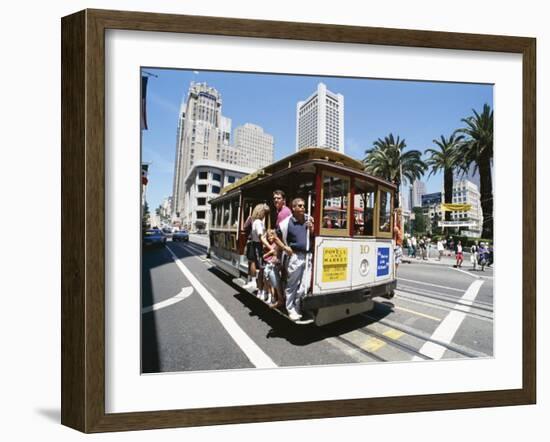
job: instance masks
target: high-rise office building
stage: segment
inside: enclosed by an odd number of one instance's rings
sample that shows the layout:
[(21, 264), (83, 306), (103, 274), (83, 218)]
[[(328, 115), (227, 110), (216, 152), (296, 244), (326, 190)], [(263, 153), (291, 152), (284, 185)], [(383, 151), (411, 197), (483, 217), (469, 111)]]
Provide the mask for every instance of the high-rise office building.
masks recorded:
[(173, 188), (173, 214), (177, 216), (183, 209), (185, 202), (185, 194), (184, 190), (185, 180), (192, 166), (199, 160), (209, 160), (216, 161), (221, 159), (223, 149), (229, 146), (231, 133), (231, 119), (222, 116), (222, 101), (220, 93), (214, 88), (204, 83), (191, 82), (187, 96), (187, 100), (181, 104), (177, 133), (176, 153)]
[(422, 195), (427, 194), (425, 183), (421, 181), (415, 180), (411, 187), (410, 204), (411, 202), (411, 210), (416, 207), (422, 207)]
[(240, 166), (255, 169), (259, 169), (273, 162), (274, 148), (273, 136), (264, 132), (263, 128), (253, 124), (247, 123), (234, 129), (234, 147), (238, 154), (238, 161), (236, 164)]
[(296, 151), (308, 147), (322, 147), (335, 150), (344, 153), (344, 98), (342, 94), (337, 94), (328, 90), (325, 84), (319, 83), (316, 92), (305, 100), (297, 102), (296, 117)]

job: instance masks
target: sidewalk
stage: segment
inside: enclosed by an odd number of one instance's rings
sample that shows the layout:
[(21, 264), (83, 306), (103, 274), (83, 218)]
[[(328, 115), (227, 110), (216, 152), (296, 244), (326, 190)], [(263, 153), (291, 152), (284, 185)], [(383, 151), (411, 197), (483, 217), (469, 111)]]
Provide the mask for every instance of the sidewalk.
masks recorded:
[[(456, 263), (456, 258), (455, 253), (447, 250), (444, 251), (444, 254), (440, 261), (438, 258), (438, 254), (437, 249), (433, 248), (429, 250), (428, 259), (418, 258), (418, 253), (416, 258), (410, 257), (407, 255), (407, 251), (405, 248), (403, 251), (402, 263), (417, 263), (450, 267), (454, 266)], [(470, 252), (464, 252), (463, 255), (464, 257), (462, 265), (463, 268), (471, 268), (472, 266), (470, 259)], [(492, 264), (490, 268), (494, 268), (494, 264)]]

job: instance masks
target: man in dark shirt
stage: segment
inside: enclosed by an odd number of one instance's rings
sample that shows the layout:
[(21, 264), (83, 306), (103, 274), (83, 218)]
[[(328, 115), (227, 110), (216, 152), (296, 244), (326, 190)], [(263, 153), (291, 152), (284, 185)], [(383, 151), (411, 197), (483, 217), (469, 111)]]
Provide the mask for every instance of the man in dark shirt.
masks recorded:
[(292, 202), (292, 209), (293, 215), (281, 222), (277, 230), (278, 235), (283, 239), (284, 245), (283, 251), (290, 257), (287, 261), (287, 284), (285, 289), (286, 301), (286, 306), (290, 319), (294, 321), (301, 319), (300, 306), (301, 299), (307, 292), (311, 276), (311, 254), (309, 253), (312, 249), (314, 225), (313, 224), (313, 217), (305, 216), (305, 201), (301, 198), (295, 198)]

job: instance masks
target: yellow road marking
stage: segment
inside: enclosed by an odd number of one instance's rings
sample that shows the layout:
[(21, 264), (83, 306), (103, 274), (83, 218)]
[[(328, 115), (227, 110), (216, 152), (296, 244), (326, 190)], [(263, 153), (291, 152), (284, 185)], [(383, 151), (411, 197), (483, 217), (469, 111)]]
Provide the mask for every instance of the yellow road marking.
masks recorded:
[(398, 340), (402, 335), (403, 337), (404, 333), (394, 329), (389, 329), (389, 330), (383, 333), (383, 335), (393, 340)]
[(387, 344), (383, 341), (379, 339), (373, 337), (369, 337), (359, 346), (365, 350), (371, 352), (375, 352)]
[(383, 341), (371, 336), (367, 336), (363, 333), (358, 331), (352, 331), (340, 336), (362, 350), (372, 353), (375, 352), (387, 344)]
[(437, 322), (440, 322), (443, 321), (439, 318), (432, 316), (419, 312), (401, 307), (394, 306), (394, 309), (396, 309), (404, 311), (410, 313), (429, 319), (433, 320)]

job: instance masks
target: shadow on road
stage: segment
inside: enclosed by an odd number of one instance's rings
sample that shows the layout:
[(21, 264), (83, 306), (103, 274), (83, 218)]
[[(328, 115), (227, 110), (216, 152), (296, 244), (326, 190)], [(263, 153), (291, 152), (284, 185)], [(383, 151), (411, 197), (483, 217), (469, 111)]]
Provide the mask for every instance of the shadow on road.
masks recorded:
[(384, 303), (375, 303), (375, 308), (367, 315), (357, 315), (320, 327), (313, 324), (304, 325), (296, 324), (280, 313), (270, 308), (263, 302), (233, 283), (233, 277), (212, 266), (208, 271), (236, 290), (234, 296), (249, 312), (249, 317), (255, 317), (268, 325), (270, 329), (266, 336), (268, 338), (281, 338), (296, 346), (305, 346), (315, 342), (321, 341), (329, 337), (336, 337), (367, 326), (383, 318), (391, 313), (393, 306), (392, 302)]
[[(156, 319), (154, 314), (147, 313), (141, 315), (141, 363), (142, 373), (157, 373), (161, 371), (159, 351), (159, 346)], [(173, 262), (171, 258), (164, 247), (159, 248), (143, 249), (142, 257), (141, 280), (141, 308), (155, 304), (151, 272), (155, 267)]]

